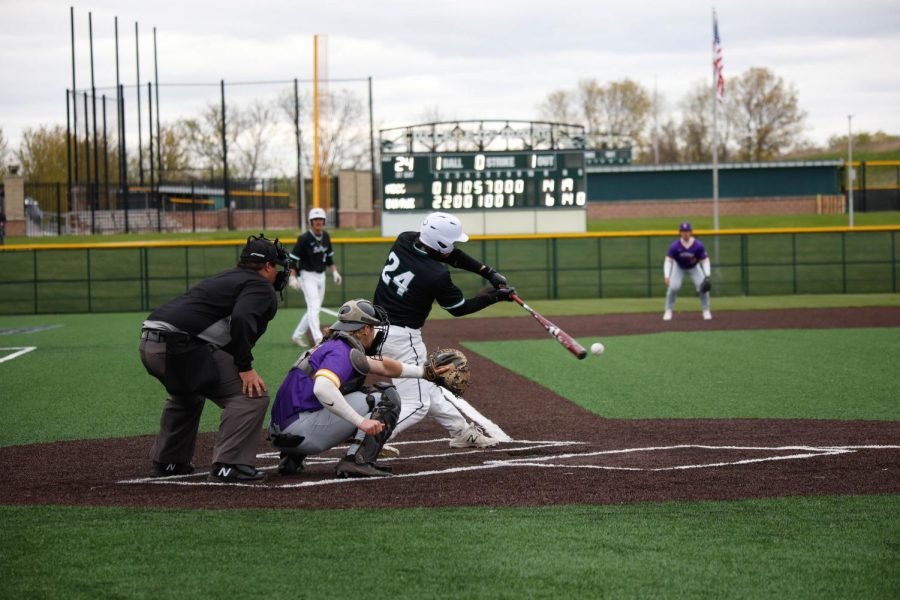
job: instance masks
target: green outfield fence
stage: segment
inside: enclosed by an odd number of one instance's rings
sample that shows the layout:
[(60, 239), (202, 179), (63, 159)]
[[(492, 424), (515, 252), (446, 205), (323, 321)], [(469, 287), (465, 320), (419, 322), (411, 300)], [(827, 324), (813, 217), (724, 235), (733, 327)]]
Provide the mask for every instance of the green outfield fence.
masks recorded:
[[(0, 247), (0, 314), (25, 314), (147, 311), (181, 293), (200, 280), (236, 264), (242, 241), (27, 245)], [(750, 230), (697, 231), (698, 236), (706, 245), (716, 266), (714, 294), (721, 296), (898, 292), (898, 225), (878, 227)], [(620, 297), (662, 297), (664, 293), (662, 261), (674, 237), (670, 232), (624, 232), (525, 236), (474, 236), (464, 247), (468, 253), (503, 272), (528, 300)], [(337, 267), (343, 275), (342, 286), (327, 285), (325, 307), (336, 307), (346, 298), (371, 298), (392, 239), (378, 238), (360, 239), (335, 239)], [(475, 294), (485, 282), (476, 276), (460, 272), (453, 279), (469, 295)], [(302, 296), (287, 288), (284, 307), (302, 307)]]

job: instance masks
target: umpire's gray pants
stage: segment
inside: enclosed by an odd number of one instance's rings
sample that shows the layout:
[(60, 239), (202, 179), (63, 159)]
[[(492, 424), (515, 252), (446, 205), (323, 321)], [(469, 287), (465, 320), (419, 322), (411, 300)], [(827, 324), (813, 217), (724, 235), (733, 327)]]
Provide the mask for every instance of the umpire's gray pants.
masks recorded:
[(666, 296), (666, 310), (674, 310), (675, 303), (683, 282), (684, 273), (690, 274), (696, 290), (700, 298), (702, 310), (709, 310), (710, 306), (710, 296), (709, 292), (700, 293), (699, 288), (703, 281), (704, 277), (702, 270), (699, 266), (695, 266), (687, 270), (682, 269), (677, 263), (673, 263), (673, 268)]
[[(310, 455), (322, 453), (352, 438), (356, 433), (357, 427), (348, 421), (324, 408), (314, 412), (300, 413), (299, 418), (281, 432), (304, 437), (300, 445), (294, 448), (278, 448), (283, 452), (294, 455)], [(343, 396), (353, 409), (362, 416), (369, 418), (371, 412), (366, 401), (366, 394), (359, 392), (352, 392)], [(380, 399), (380, 393), (373, 393), (377, 403)]]
[[(219, 382), (208, 398), (222, 408), (218, 437), (214, 448), (212, 461), (229, 464), (255, 465), (261, 430), (269, 402), (268, 393), (264, 392), (261, 397), (251, 398), (243, 394), (240, 376), (232, 355), (220, 349), (212, 353), (219, 373)], [(152, 459), (161, 463), (191, 462), (195, 449), (197, 435), (205, 399), (201, 394), (185, 395), (168, 395), (160, 421), (160, 430), (151, 450)], [(142, 339), (140, 346), (141, 360), (147, 370), (160, 381), (164, 381), (166, 358), (166, 343)]]

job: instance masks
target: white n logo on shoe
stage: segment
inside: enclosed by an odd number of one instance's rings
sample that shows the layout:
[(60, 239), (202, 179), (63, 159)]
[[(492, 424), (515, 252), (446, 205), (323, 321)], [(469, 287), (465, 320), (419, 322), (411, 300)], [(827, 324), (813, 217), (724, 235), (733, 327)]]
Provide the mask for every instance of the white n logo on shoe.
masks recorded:
[(232, 469), (231, 467), (225, 468), (227, 467), (220, 467), (218, 474), (219, 477), (227, 477), (229, 476)]
[(165, 470), (166, 471), (174, 471), (176, 467), (176, 463), (170, 463), (166, 465)]

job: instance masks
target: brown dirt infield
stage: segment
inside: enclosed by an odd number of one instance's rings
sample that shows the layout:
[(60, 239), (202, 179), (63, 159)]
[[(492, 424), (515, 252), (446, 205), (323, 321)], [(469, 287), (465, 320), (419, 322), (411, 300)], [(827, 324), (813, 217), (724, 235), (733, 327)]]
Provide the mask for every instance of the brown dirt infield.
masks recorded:
[[(206, 484), (203, 476), (147, 480), (151, 437), (87, 440), (0, 448), (6, 482), (0, 491), (0, 504), (46, 504), (205, 508), (273, 507), (278, 508), (474, 506), (518, 506), (625, 503), (648, 501), (757, 498), (783, 496), (900, 493), (900, 422), (748, 419), (738, 420), (608, 420), (589, 413), (548, 390), (470, 352), (473, 371), (478, 374), (467, 398), (487, 417), (502, 427), (515, 441), (487, 450), (449, 450), (443, 431), (429, 420), (407, 432), (400, 441), (401, 458), (392, 462), (397, 476), (391, 479), (340, 481), (331, 479), (333, 459), (311, 460), (306, 473), (297, 477), (281, 477), (273, 472), (267, 483), (255, 486), (221, 486)], [(677, 314), (673, 322), (663, 323), (658, 314), (557, 318), (553, 320), (572, 335), (597, 337), (666, 331), (785, 328), (900, 327), (900, 308), (841, 309), (722, 312), (706, 323), (694, 312)], [(424, 335), (430, 347), (484, 339), (531, 339), (544, 335), (528, 315), (520, 318), (439, 320), (427, 324)], [(208, 469), (214, 434), (202, 434), (195, 458), (199, 472)], [(273, 467), (278, 459), (265, 454), (258, 466)], [(259, 451), (266, 454), (270, 449), (264, 441)]]

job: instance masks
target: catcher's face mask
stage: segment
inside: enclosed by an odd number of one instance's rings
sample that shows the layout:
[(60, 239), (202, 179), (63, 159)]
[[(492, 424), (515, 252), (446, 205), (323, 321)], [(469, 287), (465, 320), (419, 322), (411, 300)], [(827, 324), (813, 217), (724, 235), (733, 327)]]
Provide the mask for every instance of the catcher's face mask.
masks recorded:
[(386, 311), (382, 308), (364, 299), (354, 299), (343, 304), (338, 312), (338, 320), (331, 326), (331, 330), (350, 332), (356, 331), (367, 325), (372, 326), (375, 331), (374, 339), (367, 349), (367, 354), (371, 356), (380, 355), (389, 329), (389, 323)]

